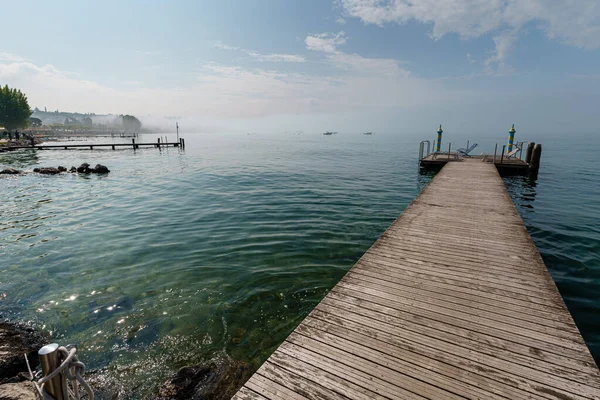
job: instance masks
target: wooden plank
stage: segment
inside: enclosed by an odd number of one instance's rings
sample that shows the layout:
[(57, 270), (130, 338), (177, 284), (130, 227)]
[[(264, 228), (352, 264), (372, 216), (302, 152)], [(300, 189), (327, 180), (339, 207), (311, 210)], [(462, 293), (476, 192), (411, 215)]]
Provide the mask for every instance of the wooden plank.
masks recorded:
[(429, 291), (423, 286), (416, 288), (404, 285), (400, 282), (395, 282), (385, 275), (374, 276), (357, 271), (353, 271), (344, 278), (346, 281), (379, 289), (388, 293), (408, 299), (416, 299), (423, 295), (427, 297), (426, 303), (466, 314), (464, 318), (478, 317), (520, 327), (545, 334), (552, 335), (570, 340), (575, 331), (573, 327), (556, 323), (546, 327), (546, 320), (542, 318), (538, 319), (532, 316), (523, 318), (518, 314), (486, 303), (469, 301), (456, 296), (441, 294), (434, 291)]
[(385, 281), (390, 281), (402, 286), (405, 286), (410, 289), (401, 288), (404, 290), (422, 290), (429, 296), (449, 302), (461, 304), (465, 302), (470, 302), (467, 304), (476, 304), (478, 308), (488, 311), (494, 312), (521, 320), (534, 322), (541, 325), (561, 330), (572, 331), (576, 326), (567, 319), (557, 320), (556, 317), (557, 313), (533, 309), (523, 305), (507, 301), (501, 301), (490, 299), (485, 296), (478, 295), (478, 292), (474, 295), (462, 291), (451, 285), (441, 286), (429, 280), (426, 281), (402, 275), (398, 272), (385, 269), (380, 269), (372, 264), (362, 268), (353, 270), (349, 276), (355, 274), (369, 276), (377, 278), (385, 277)]
[[(556, 368), (551, 369), (552, 373), (521, 365), (511, 360), (504, 360), (493, 354), (478, 351), (474, 348), (464, 347), (449, 341), (441, 341), (436, 337), (423, 335), (416, 337), (415, 332), (404, 329), (397, 324), (374, 317), (372, 312), (361, 315), (354, 312), (348, 312), (340, 308), (330, 307), (324, 307), (318, 311), (329, 312), (328, 319), (322, 319), (317, 326), (321, 329), (330, 328), (322, 322), (331, 320), (338, 324), (343, 320), (356, 322), (364, 326), (357, 328), (357, 324), (353, 325), (354, 329), (367, 336), (380, 337), (387, 337), (386, 341), (394, 344), (388, 348), (389, 353), (393, 351), (395, 347), (402, 347), (455, 366), (468, 369), (475, 373), (482, 372), (501, 381), (506, 381), (511, 379), (519, 381), (518, 377), (527, 378), (528, 385), (533, 381), (552, 386), (559, 383), (566, 389), (575, 393), (590, 386), (595, 390), (600, 387), (600, 381), (596, 379), (584, 378), (584, 382), (580, 383), (574, 380), (572, 371)], [(301, 331), (306, 324), (298, 326), (297, 331)], [(561, 372), (566, 372), (567, 378), (561, 376)], [(345, 328), (351, 324), (346, 323)], [(365, 339), (360, 343), (365, 343)]]
[[(337, 285), (315, 310), (322, 310), (321, 306), (334, 306), (338, 308), (347, 309), (353, 305), (359, 307), (362, 312), (374, 311), (380, 313), (382, 321), (394, 324), (411, 331), (410, 335), (424, 335), (454, 343), (459, 343), (467, 348), (479, 348), (490, 351), (499, 356), (506, 350), (506, 357), (510, 360), (518, 360), (521, 356), (536, 359), (529, 365), (526, 360), (523, 365), (528, 365), (534, 369), (536, 365), (543, 370), (550, 368), (555, 370), (557, 366), (585, 371), (589, 374), (593, 374), (597, 368), (595, 364), (583, 355), (578, 359), (579, 353), (569, 354), (573, 357), (564, 357), (563, 353), (556, 354), (548, 351), (548, 348), (542, 348), (539, 342), (531, 341), (522, 342), (515, 337), (502, 338), (491, 336), (486, 332), (478, 332), (467, 327), (457, 326), (427, 315), (410, 313), (411, 310), (399, 310), (394, 307), (395, 303), (386, 299), (368, 294), (355, 289), (345, 289)], [(553, 366), (545, 365), (552, 362)], [(394, 318), (399, 318), (397, 324)]]
[(236, 393), (232, 399), (239, 400), (267, 400), (269, 399), (265, 397), (256, 392), (249, 388), (244, 386)]
[(447, 163), (435, 178), (249, 380), (240, 393), (261, 395), (269, 399), (472, 399), (523, 400), (527, 399), (570, 400), (600, 399), (600, 373), (493, 165), (486, 163)]

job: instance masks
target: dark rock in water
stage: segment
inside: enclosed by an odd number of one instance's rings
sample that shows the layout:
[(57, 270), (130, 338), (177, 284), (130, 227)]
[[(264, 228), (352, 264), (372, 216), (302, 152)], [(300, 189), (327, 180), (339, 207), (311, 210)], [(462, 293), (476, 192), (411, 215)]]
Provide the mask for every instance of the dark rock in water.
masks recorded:
[(92, 172), (94, 173), (101, 174), (109, 173), (110, 171), (106, 166), (99, 164), (97, 164), (93, 170), (92, 168)]
[(59, 174), (60, 172), (58, 168), (50, 167), (46, 167), (42, 168), (37, 168), (33, 171), (41, 174), (46, 174), (50, 175)]
[(19, 174), (23, 173), (23, 171), (11, 168), (7, 168), (9, 169), (5, 169), (1, 171), (0, 170), (0, 174)]
[(62, 166), (58, 166), (58, 168), (57, 168), (59, 172), (66, 172), (67, 170), (66, 168)]
[(72, 166), (69, 171), (69, 172), (73, 173), (77, 172), (77, 168), (73, 166)]
[(0, 399), (5, 400), (37, 400), (38, 398), (37, 392), (32, 382), (28, 382), (24, 382), (14, 383), (9, 383), (0, 385)]
[(80, 173), (84, 173), (88, 174), (92, 172), (91, 171), (88, 163), (83, 163), (77, 168), (77, 172)]
[(207, 365), (200, 365), (181, 368), (172, 378), (161, 386), (158, 393), (159, 399), (180, 400), (186, 399), (203, 400), (229, 400), (239, 389), (245, 382), (252, 375), (253, 371), (248, 364), (240, 361), (229, 360), (222, 363), (211, 363)]
[(27, 354), (30, 364), (34, 368), (38, 363), (37, 351), (47, 342), (42, 337), (34, 332), (32, 328), (21, 327), (5, 322), (0, 322), (0, 381), (17, 376), (21, 372), (27, 371), (27, 365), (23, 354)]

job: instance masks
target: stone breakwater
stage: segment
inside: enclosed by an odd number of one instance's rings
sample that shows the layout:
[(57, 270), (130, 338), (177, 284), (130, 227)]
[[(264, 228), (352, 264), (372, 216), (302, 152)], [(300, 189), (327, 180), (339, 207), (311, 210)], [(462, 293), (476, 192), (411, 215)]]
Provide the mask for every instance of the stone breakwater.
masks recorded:
[[(99, 164), (92, 168), (90, 168), (90, 164), (84, 163), (77, 167), (72, 166), (68, 171), (64, 166), (52, 167), (42, 167), (33, 169), (33, 172), (46, 175), (52, 175), (59, 174), (65, 172), (85, 174), (106, 174), (110, 172), (110, 171), (106, 166)], [(8, 168), (0, 171), (0, 175), (17, 175), (26, 173), (25, 171), (11, 168)]]

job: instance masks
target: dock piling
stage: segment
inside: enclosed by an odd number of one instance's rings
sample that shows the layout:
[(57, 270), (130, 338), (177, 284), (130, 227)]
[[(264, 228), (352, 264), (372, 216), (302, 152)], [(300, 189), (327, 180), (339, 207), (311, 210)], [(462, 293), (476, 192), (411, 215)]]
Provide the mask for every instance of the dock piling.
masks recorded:
[(526, 152), (526, 155), (525, 162), (530, 165), (532, 156), (533, 149), (535, 145), (535, 142), (529, 142)]
[(135, 140), (136, 139), (132, 138), (132, 143), (134, 151), (136, 149)]
[(503, 145), (501, 154), (501, 158), (500, 163), (502, 163), (504, 158), (505, 148), (506, 150), (506, 145)]
[(448, 159), (450, 159), (451, 144), (452, 143), (449, 143), (448, 152)]
[(533, 148), (532, 154), (531, 156), (530, 171), (536, 173), (537, 173), (539, 169), (541, 156), (542, 149), (542, 145), (540, 144), (535, 144)]
[[(58, 350), (59, 346), (56, 342), (42, 347), (38, 352), (40, 363), (42, 367), (43, 376), (47, 376), (56, 370), (61, 364)], [(60, 374), (58, 374), (49, 381), (46, 384), (44, 388), (55, 400), (64, 400), (63, 392), (62, 381)]]

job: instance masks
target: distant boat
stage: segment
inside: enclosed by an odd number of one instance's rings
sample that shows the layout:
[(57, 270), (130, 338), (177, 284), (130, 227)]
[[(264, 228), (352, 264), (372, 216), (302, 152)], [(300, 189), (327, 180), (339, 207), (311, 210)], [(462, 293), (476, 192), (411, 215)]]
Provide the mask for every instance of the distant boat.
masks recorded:
[(323, 135), (330, 135), (337, 134), (337, 132), (333, 132), (327, 131), (328, 132), (324, 132)]
[(371, 135), (374, 133), (372, 132), (364, 132), (364, 135)]

